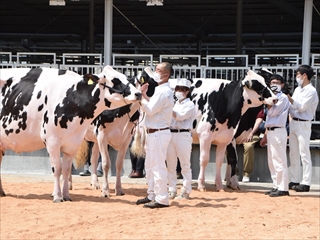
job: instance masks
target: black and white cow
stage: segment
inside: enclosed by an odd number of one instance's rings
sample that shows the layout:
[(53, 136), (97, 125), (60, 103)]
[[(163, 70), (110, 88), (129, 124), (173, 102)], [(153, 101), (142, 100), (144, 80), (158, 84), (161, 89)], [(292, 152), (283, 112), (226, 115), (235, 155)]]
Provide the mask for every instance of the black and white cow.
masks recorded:
[[(205, 190), (205, 169), (209, 161), (211, 144), (216, 144), (216, 173), (215, 182), (218, 191), (223, 190), (221, 175), (221, 168), (227, 146), (231, 143), (236, 133), (241, 118), (249, 108), (257, 107), (263, 104), (273, 105), (278, 100), (273, 93), (267, 86), (263, 77), (254, 72), (249, 70), (242, 81), (232, 81), (217, 79), (193, 79), (193, 83), (191, 87), (191, 97), (197, 109), (197, 113), (194, 125), (193, 143), (200, 143), (200, 170), (198, 180), (198, 190)], [(231, 182), (237, 183), (236, 177), (232, 176)]]
[[(103, 177), (103, 185), (101, 193), (101, 196), (106, 197), (110, 197), (109, 185), (108, 180), (108, 175), (111, 163), (108, 146), (111, 146), (118, 152), (116, 160), (116, 174), (115, 191), (116, 195), (124, 195), (121, 183), (121, 173), (123, 166), (125, 155), (133, 135), (134, 128), (137, 123), (140, 114), (138, 110), (141, 105), (138, 103), (134, 103), (114, 110), (104, 110), (92, 123), (85, 135), (85, 140), (88, 141), (95, 142), (92, 148), (91, 161), (91, 167), (92, 171), (91, 184), (94, 189), (100, 189), (97, 174), (97, 168), (99, 153), (100, 152), (102, 160), (102, 166), (104, 174)], [(78, 154), (83, 155), (81, 151), (88, 152), (88, 148), (80, 148)], [(85, 163), (78, 162), (77, 165), (81, 165)], [(83, 160), (87, 159), (82, 158)]]
[[(58, 202), (71, 200), (69, 194), (68, 184), (67, 180), (71, 171), (72, 160), (78, 149), (91, 122), (105, 109), (114, 109), (141, 100), (141, 93), (134, 86), (130, 84), (125, 76), (107, 65), (100, 74), (88, 74), (81, 76), (71, 71), (45, 68), (25, 69), (0, 69), (1, 101), (0, 130), (0, 164), (2, 159), (2, 154), (8, 149), (17, 152), (31, 152), (46, 147), (49, 154), (51, 167), (54, 174), (53, 202)], [(0, 195), (5, 196), (0, 177)], [(63, 176), (62, 193), (60, 186), (60, 180), (61, 172)], [(60, 152), (64, 153), (61, 161)]]
[[(121, 182), (121, 173), (123, 166), (125, 155), (133, 135), (133, 130), (138, 123), (138, 129), (143, 124), (138, 122), (140, 114), (139, 110), (140, 106), (140, 102), (136, 102), (114, 110), (104, 110), (91, 124), (85, 135), (85, 140), (95, 142), (92, 149), (91, 162), (92, 175), (91, 184), (94, 189), (100, 189), (96, 170), (99, 155), (99, 151), (102, 158), (103, 173), (104, 171), (103, 181), (103, 185), (101, 193), (101, 197), (110, 197), (110, 194), (108, 180), (108, 173), (111, 166), (111, 162), (108, 150), (108, 144), (118, 151), (116, 162), (116, 171), (115, 194), (118, 195), (124, 195)], [(149, 74), (145, 71), (141, 71), (143, 72), (136, 77), (129, 80), (132, 84), (138, 88), (145, 83), (149, 84), (147, 95), (152, 96), (157, 84)], [(84, 165), (85, 157), (88, 152), (88, 148), (87, 144), (83, 144), (77, 154), (80, 158), (76, 158), (76, 165), (80, 166)]]
[[(232, 141), (227, 147), (226, 155), (228, 164), (225, 178), (226, 180), (227, 187), (234, 189), (240, 189), (236, 176), (236, 167), (238, 159), (237, 151), (236, 146), (239, 144), (243, 144), (248, 138), (249, 134), (252, 130), (255, 123), (256, 117), (259, 112), (263, 107), (263, 105), (256, 107), (250, 108), (242, 115), (240, 121), (238, 125), (237, 130)], [(258, 70), (257, 69), (257, 73), (262, 76), (265, 80), (267, 86), (269, 86), (270, 80), (271, 75), (272, 76), (272, 72), (265, 68), (262, 68)]]

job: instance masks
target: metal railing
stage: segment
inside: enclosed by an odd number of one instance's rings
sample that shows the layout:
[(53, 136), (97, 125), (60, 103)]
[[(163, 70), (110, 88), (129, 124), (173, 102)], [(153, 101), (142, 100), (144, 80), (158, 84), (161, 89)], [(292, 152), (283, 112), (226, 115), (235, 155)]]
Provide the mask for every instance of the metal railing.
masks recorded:
[[(157, 62), (152, 55), (144, 54), (113, 54), (113, 68), (118, 71), (129, 77), (134, 77), (141, 73), (147, 65), (154, 69), (156, 65), (159, 61), (167, 61), (172, 63), (174, 69), (173, 78), (215, 78), (232, 80), (233, 81), (243, 79), (247, 70), (251, 69), (255, 71), (264, 67), (268, 68), (272, 72), (277, 73), (283, 76), (287, 83), (291, 92), (293, 92), (295, 85), (295, 72), (299, 65), (299, 54), (270, 54), (272, 55), (258, 54), (255, 57), (255, 66), (248, 66), (248, 55), (208, 55), (205, 59), (198, 55), (161, 55)], [(58, 68), (70, 70), (82, 75), (88, 73), (100, 73), (104, 67), (101, 54), (67, 53), (57, 57), (55, 53), (18, 53), (15, 57), (9, 52), (0, 52), (0, 68), (27, 67), (35, 68), (40, 67)], [(320, 90), (320, 54), (312, 54), (312, 60), (311, 65), (314, 69), (315, 73), (315, 77), (311, 80), (319, 94)], [(33, 63), (32, 60), (37, 59), (37, 56), (42, 57), (46, 56), (53, 60), (52, 63)], [(317, 115), (314, 122), (320, 125), (320, 103), (317, 109)], [(93, 61), (94, 64), (81, 64), (82, 61), (88, 62)], [(268, 64), (262, 64), (271, 59)], [(216, 61), (218, 66), (212, 66)], [(275, 64), (277, 59), (280, 64)], [(26, 62), (27, 58), (29, 62)]]

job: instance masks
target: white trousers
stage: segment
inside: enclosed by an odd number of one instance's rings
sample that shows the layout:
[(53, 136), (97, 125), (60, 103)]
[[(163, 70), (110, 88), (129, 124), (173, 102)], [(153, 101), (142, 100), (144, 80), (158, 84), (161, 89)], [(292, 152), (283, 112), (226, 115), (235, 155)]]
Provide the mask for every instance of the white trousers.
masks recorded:
[(176, 172), (177, 162), (178, 157), (180, 162), (181, 168), (181, 173), (183, 177), (183, 186), (186, 191), (186, 193), (190, 194), (192, 189), (191, 186), (192, 176), (190, 159), (192, 146), (192, 138), (190, 132), (182, 132), (180, 133), (172, 133), (172, 138), (169, 144), (168, 149), (167, 155), (168, 181), (169, 191), (177, 192), (176, 182), (177, 184), (177, 176)]
[(267, 137), (268, 159), (268, 164), (272, 179), (274, 187), (282, 191), (288, 191), (288, 187), (289, 181), (288, 176), (287, 157), (286, 153), (287, 139), (287, 133), (285, 128), (277, 128), (271, 131), (271, 130), (267, 132)]
[(146, 178), (148, 186), (148, 190), (147, 191), (149, 199), (154, 200), (160, 204), (169, 205), (169, 199), (167, 189), (167, 170), (165, 162), (166, 158), (168, 145), (171, 139), (171, 133), (169, 129), (167, 130), (158, 131), (151, 134), (147, 134), (146, 141), (146, 155), (145, 164)]
[(292, 120), (290, 122), (290, 130), (289, 141), (290, 155), (289, 153), (290, 161), (290, 166), (291, 182), (300, 183), (301, 177), (301, 172), (300, 157), (302, 164), (303, 168), (302, 175), (302, 179), (301, 184), (311, 186), (312, 170), (312, 164), (310, 150), (311, 121), (307, 121), (305, 122)]

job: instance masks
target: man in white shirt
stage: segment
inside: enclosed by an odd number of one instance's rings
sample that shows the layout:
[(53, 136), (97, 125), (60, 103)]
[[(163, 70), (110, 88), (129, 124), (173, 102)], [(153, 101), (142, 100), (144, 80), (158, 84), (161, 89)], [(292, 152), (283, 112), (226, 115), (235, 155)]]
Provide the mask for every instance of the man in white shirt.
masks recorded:
[[(288, 98), (291, 104), (289, 112), (291, 117), (290, 126), (289, 144), (290, 152), (290, 165), (291, 181), (289, 184), (289, 189), (293, 189), (299, 192), (308, 192), (311, 184), (312, 170), (312, 164), (310, 150), (311, 121), (315, 114), (319, 99), (316, 89), (312, 85), (310, 81), (314, 74), (313, 69), (307, 65), (302, 65), (297, 69), (296, 78), (298, 85), (291, 98), (288, 94)], [(303, 174), (301, 183), (300, 184), (301, 174), (300, 157), (303, 168)]]
[(148, 188), (147, 192), (148, 194), (147, 198), (139, 199), (135, 204), (144, 204), (144, 207), (151, 208), (161, 208), (169, 206), (169, 200), (167, 188), (167, 170), (165, 162), (166, 158), (168, 145), (171, 139), (170, 125), (172, 116), (172, 109), (174, 104), (173, 93), (168, 82), (169, 78), (173, 71), (171, 65), (165, 61), (156, 65), (156, 71), (153, 78), (158, 83), (153, 96), (149, 98), (146, 93), (148, 89), (148, 84), (143, 85), (141, 88), (143, 99), (141, 105), (142, 110), (146, 113), (145, 120), (145, 125), (147, 133), (146, 142), (146, 150), (145, 169)]
[(265, 146), (267, 142), (268, 165), (273, 183), (273, 189), (265, 193), (271, 197), (289, 196), (288, 185), (289, 180), (288, 178), (287, 155), (286, 157), (287, 138), (286, 123), (288, 115), (290, 104), (288, 99), (285, 94), (281, 92), (281, 86), (284, 82), (283, 77), (277, 74), (271, 76), (270, 81), (270, 87), (272, 91), (277, 95), (278, 101), (274, 106), (268, 106), (268, 111), (265, 124), (266, 132), (260, 142), (260, 146)]

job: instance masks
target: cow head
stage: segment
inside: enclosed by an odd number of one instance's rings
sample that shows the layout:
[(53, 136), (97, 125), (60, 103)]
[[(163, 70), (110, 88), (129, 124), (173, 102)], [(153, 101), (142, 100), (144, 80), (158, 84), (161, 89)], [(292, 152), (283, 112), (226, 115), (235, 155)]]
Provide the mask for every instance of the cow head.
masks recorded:
[[(100, 85), (100, 89), (105, 92), (104, 93), (105, 102), (108, 102), (113, 104), (112, 108), (119, 107), (136, 101), (141, 100), (142, 96), (141, 92), (136, 89), (127, 79), (125, 75), (115, 70), (111, 66), (106, 66), (101, 73), (97, 75), (98, 80), (97, 80)], [(94, 79), (90, 79), (88, 82), (90, 85), (90, 81), (94, 82)]]
[(247, 102), (253, 106), (258, 106), (262, 104), (265, 104), (272, 105), (276, 103), (278, 99), (267, 85), (263, 77), (260, 75), (251, 70), (249, 70), (246, 75), (244, 79), (242, 81), (243, 86), (245, 86), (244, 90), (244, 97)]
[(135, 77), (129, 80), (132, 84), (134, 84), (139, 90), (141, 86), (148, 83), (148, 89), (147, 93), (146, 93), (148, 97), (152, 97), (154, 93), (155, 89), (158, 85), (158, 83), (154, 81), (153, 74), (154, 74), (150, 67), (146, 67), (142, 72), (142, 73)]
[(258, 70), (257, 69), (257, 73), (263, 77), (264, 78), (267, 85), (268, 87), (270, 84), (270, 78), (273, 74), (272, 72), (267, 69), (267, 68), (264, 67), (262, 68)]

